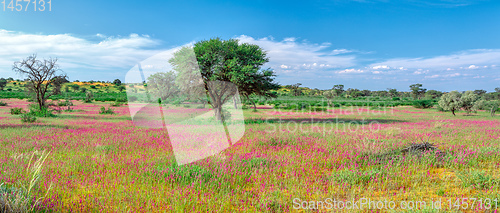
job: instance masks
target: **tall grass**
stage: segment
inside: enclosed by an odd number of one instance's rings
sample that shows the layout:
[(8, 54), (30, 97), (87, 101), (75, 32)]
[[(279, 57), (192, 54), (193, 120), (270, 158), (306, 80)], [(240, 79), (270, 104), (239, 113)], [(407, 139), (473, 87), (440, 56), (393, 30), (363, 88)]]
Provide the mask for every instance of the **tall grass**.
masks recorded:
[[(38, 152), (34, 152), (31, 156), (26, 171), (26, 175), (29, 179), (24, 182), (19, 180), (18, 187), (7, 187), (4, 183), (0, 184), (0, 212), (4, 212), (8, 213), (13, 212), (18, 213), (31, 212), (35, 212), (40, 202), (46, 195), (35, 200), (35, 194), (38, 189), (41, 178), (41, 173), (42, 167), (49, 154), (44, 151), (42, 151), (38, 157), (38, 159), (34, 160)], [(50, 186), (49, 188), (46, 192), (50, 191)]]

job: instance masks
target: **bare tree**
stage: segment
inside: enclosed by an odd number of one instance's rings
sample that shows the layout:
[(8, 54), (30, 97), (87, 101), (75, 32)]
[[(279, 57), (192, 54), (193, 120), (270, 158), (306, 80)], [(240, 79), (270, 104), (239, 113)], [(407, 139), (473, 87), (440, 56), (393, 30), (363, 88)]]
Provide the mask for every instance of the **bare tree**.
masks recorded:
[(28, 83), (26, 84), (27, 92), (32, 95), (33, 95), (37, 102), (40, 110), (44, 107), (46, 107), (46, 101), (49, 97), (53, 95), (60, 94), (60, 89), (62, 84), (67, 81), (67, 76), (62, 73), (59, 74), (61, 71), (57, 63), (57, 58), (55, 59), (50, 58), (48, 59), (38, 60), (36, 54), (34, 54), (21, 61), (14, 62), (12, 70), (17, 73), (23, 76), (27, 76)]

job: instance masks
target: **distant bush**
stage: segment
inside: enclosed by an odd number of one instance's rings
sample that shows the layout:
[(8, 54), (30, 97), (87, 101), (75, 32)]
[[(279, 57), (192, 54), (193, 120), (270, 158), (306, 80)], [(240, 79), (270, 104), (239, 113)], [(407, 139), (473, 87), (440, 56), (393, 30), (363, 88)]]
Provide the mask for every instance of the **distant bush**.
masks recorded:
[(127, 98), (120, 98), (122, 97), (118, 98), (117, 97), (116, 102), (120, 102), (123, 103), (127, 102)]
[(448, 111), (444, 109), (439, 105), (437, 105), (437, 110), (440, 112), (446, 112)]
[(110, 106), (117, 107), (122, 105), (123, 104), (117, 101), (113, 102), (115, 103), (110, 104)]
[(10, 113), (13, 115), (18, 115), (24, 113), (24, 110), (22, 108), (16, 107), (18, 108), (12, 108), (10, 109)]
[(28, 113), (24, 113), (26, 114), (22, 114), (21, 117), (21, 121), (24, 123), (31, 123), (35, 122), (37, 118), (36, 117), (34, 114)]
[(434, 101), (432, 100), (415, 100), (414, 102), (413, 100), (412, 106), (419, 109), (425, 109), (430, 108), (434, 106)]
[(107, 107), (109, 108), (107, 110), (103, 105), (100, 109), (99, 115), (100, 114), (114, 114), (114, 112), (111, 107)]
[(130, 96), (129, 98), (128, 96), (128, 102), (134, 102), (138, 100), (138, 98), (134, 96)]
[(85, 101), (85, 103), (91, 103), (94, 97), (93, 93), (91, 91), (87, 91), (89, 92), (86, 92)]
[(0, 101), (0, 106), (7, 106), (8, 104), (2, 101)]
[(398, 97), (393, 97), (392, 99), (393, 101), (397, 101), (402, 100)]

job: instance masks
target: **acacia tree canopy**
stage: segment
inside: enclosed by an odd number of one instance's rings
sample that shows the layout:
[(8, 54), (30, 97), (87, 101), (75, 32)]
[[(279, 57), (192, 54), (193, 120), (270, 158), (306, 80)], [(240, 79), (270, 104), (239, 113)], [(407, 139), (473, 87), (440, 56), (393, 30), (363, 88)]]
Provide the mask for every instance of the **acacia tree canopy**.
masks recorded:
[(441, 98), (439, 102), (438, 101), (440, 108), (441, 106), (444, 110), (451, 111), (453, 115), (457, 115), (454, 113), (459, 110), (460, 110), (462, 104), (461, 101), (461, 94), (457, 91), (452, 91), (452, 92), (444, 94)]
[[(215, 88), (226, 88), (227, 85), (222, 84), (218, 86), (214, 86), (213, 82), (221, 81), (234, 83), (241, 94), (247, 97), (253, 94), (268, 97), (276, 97), (270, 90), (280, 88), (278, 84), (274, 82), (275, 73), (270, 69), (261, 69), (262, 66), (269, 61), (264, 50), (261, 49), (258, 45), (242, 43), (235, 39), (223, 40), (218, 38), (196, 42), (193, 48), (185, 47), (174, 53), (174, 57), (169, 61), (178, 73), (177, 82), (183, 91), (196, 88), (191, 85), (197, 85), (202, 84), (206, 91), (194, 91), (199, 97), (202, 92), (210, 97), (210, 103), (218, 113), (224, 98), (221, 94), (211, 92), (210, 87)], [(225, 95), (229, 96), (233, 95), (233, 89), (227, 89)]]

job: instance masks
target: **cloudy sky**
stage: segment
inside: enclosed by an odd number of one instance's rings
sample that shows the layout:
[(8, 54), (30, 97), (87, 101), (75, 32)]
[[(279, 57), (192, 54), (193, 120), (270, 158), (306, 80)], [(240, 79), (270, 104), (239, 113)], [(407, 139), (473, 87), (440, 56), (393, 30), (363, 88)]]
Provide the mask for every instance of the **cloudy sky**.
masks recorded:
[(40, 58), (57, 57), (63, 70), (68, 74), (71, 80), (103, 80), (124, 79), (127, 72), (138, 63), (152, 56), (193, 42), (218, 36), (224, 39), (236, 38), (243, 42), (257, 44), (267, 51), (271, 61), (264, 66), (273, 68), (278, 75), (277, 81), (283, 84), (301, 83), (312, 88), (329, 89), (336, 84), (343, 84), (348, 88), (380, 90), (394, 88), (405, 91), (411, 83), (422, 83), (426, 89), (453, 90), (483, 89), (491, 91), (500, 86), (500, 2), (491, 0), (396, 0), (264, 1), (219, 1), (209, 3), (205, 1), (106, 1), (88, 0), (84, 1), (53, 1), (51, 11), (12, 11), (8, 8), (0, 13), (0, 77), (22, 78), (11, 71), (12, 63), (36, 52)]

